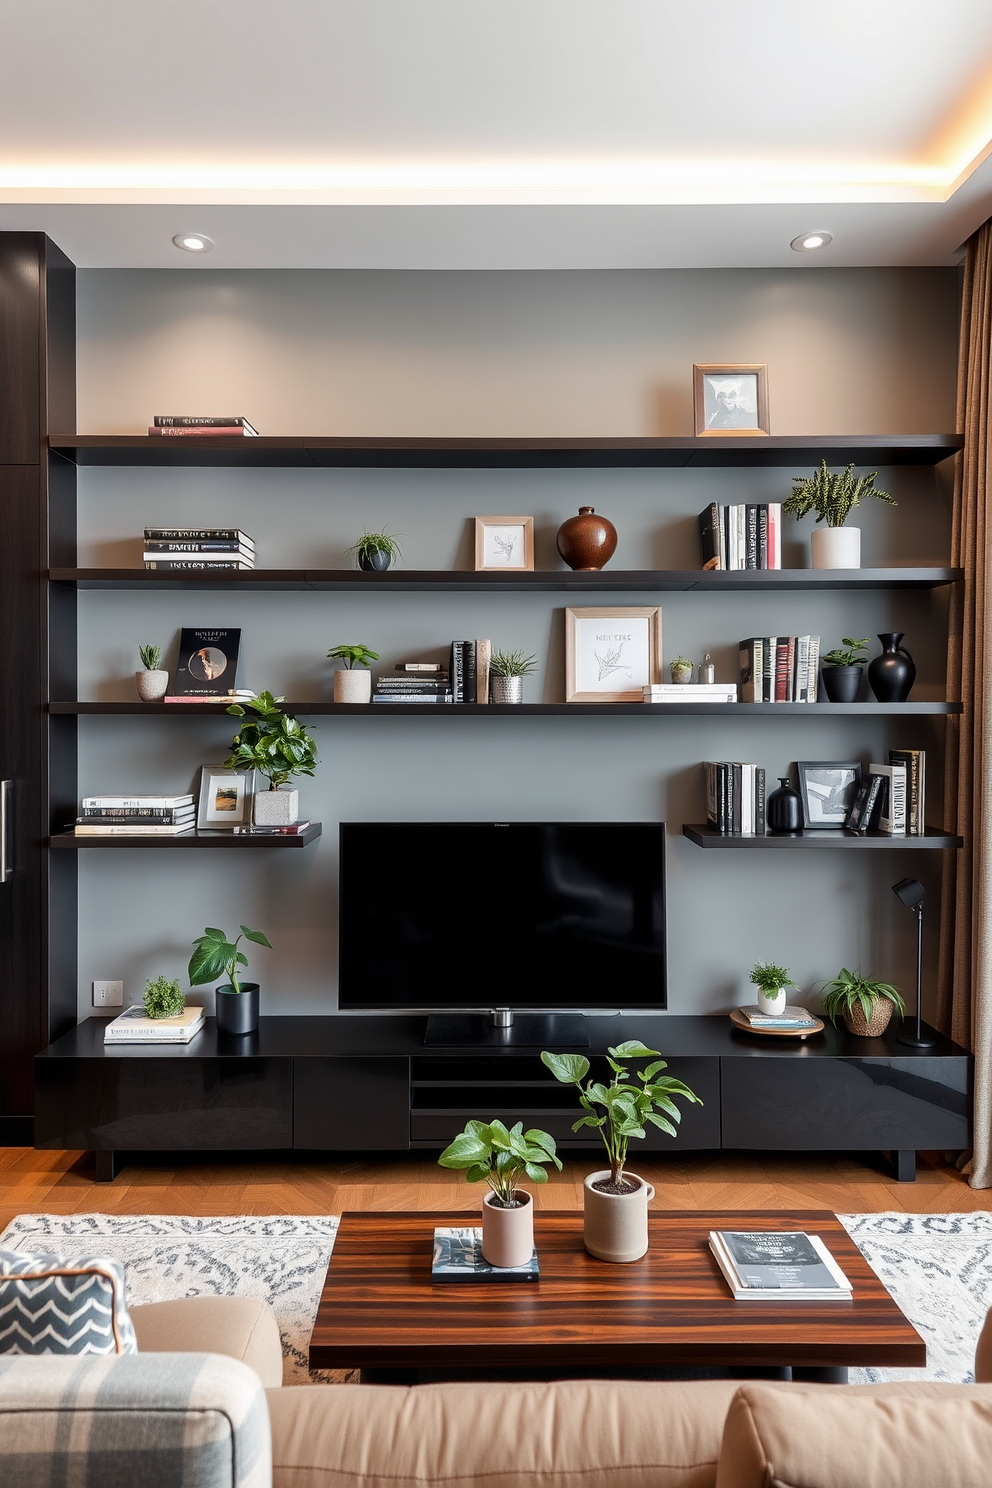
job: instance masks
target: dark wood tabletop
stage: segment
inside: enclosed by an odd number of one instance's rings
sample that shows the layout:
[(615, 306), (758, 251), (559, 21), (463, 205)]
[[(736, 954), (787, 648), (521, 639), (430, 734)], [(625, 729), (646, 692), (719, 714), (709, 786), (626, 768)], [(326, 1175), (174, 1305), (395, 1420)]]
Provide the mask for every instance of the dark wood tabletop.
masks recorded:
[[(583, 1250), (581, 1213), (535, 1212), (535, 1237), (542, 1277), (537, 1284), (487, 1283), (431, 1284), (433, 1226), (477, 1223), (475, 1212), (449, 1213), (344, 1213), (335, 1243), (310, 1343), (310, 1365), (315, 1368), (500, 1370), (525, 1367), (577, 1369), (698, 1366), (836, 1368), (849, 1366), (918, 1367), (926, 1365), (925, 1343), (894, 1302), (833, 1213), (815, 1210), (739, 1212), (659, 1211), (651, 1214), (649, 1253), (639, 1261), (622, 1265), (599, 1262)], [(707, 1246), (710, 1229), (801, 1230), (820, 1235), (852, 1283), (853, 1299), (839, 1302), (771, 1303), (735, 1302)]]

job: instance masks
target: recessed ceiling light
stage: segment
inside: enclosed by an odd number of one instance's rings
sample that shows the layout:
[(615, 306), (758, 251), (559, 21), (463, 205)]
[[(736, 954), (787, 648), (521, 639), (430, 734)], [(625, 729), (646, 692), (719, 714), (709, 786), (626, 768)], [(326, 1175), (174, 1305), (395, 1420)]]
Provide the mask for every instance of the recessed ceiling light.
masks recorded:
[(174, 236), (172, 240), (175, 246), (185, 251), (193, 253), (200, 253), (209, 252), (214, 245), (212, 239), (200, 233), (181, 233)]
[(826, 231), (816, 231), (802, 234), (792, 240), (791, 245), (792, 249), (798, 252), (813, 252), (830, 244), (832, 240), (832, 234)]

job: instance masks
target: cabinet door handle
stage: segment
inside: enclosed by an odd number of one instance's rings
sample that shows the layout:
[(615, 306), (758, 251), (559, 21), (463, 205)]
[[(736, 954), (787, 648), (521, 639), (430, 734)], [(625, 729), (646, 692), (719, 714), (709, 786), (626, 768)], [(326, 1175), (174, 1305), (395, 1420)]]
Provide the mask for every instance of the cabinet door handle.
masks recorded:
[(11, 878), (13, 870), (9, 859), (9, 833), (12, 815), (11, 806), (13, 787), (13, 780), (2, 780), (0, 784), (0, 884), (5, 883)]

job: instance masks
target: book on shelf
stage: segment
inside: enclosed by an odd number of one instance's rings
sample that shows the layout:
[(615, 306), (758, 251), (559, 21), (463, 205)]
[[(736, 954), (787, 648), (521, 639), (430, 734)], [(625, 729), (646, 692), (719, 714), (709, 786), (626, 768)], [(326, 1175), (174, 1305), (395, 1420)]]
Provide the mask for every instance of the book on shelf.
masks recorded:
[(395, 664), (394, 669), (397, 673), (427, 674), (448, 677), (448, 668), (441, 662), (413, 661)]
[(416, 704), (420, 705), (447, 704), (452, 704), (455, 700), (451, 691), (447, 690), (443, 692), (428, 694), (408, 693), (410, 694), (378, 693), (373, 694), (372, 703), (402, 706)]
[(443, 689), (451, 687), (447, 673), (432, 673), (430, 674), (413, 674), (398, 676), (383, 674), (376, 678), (376, 687), (399, 692), (424, 691)]
[(458, 704), (475, 703), (477, 699), (477, 644), (475, 640), (466, 640), (451, 642), (450, 676), (454, 703)]
[(235, 539), (215, 539), (159, 540), (146, 538), (144, 544), (144, 557), (152, 561), (169, 557), (197, 556), (240, 557), (254, 561), (255, 549)]
[(642, 698), (645, 703), (677, 703), (681, 702), (736, 703), (738, 696), (737, 683), (713, 683), (711, 684), (647, 684), (642, 689)]
[(77, 821), (73, 834), (80, 836), (175, 836), (184, 834), (196, 828), (195, 816), (186, 821), (169, 824), (144, 824), (138, 825), (116, 824), (100, 824)]
[(476, 651), (476, 688), (475, 699), (478, 704), (489, 704), (490, 674), (490, 667), (492, 652), (492, 644), (489, 638), (478, 638), (475, 643)]
[(205, 1020), (204, 1008), (200, 1006), (188, 1005), (180, 1014), (167, 1018), (153, 1019), (148, 1017), (140, 1004), (127, 1009), (107, 1024), (104, 1033), (104, 1044), (142, 1043), (146, 1044), (169, 1043), (184, 1044), (190, 1042), (203, 1027)]
[(790, 1231), (710, 1231), (710, 1248), (735, 1300), (784, 1301), (851, 1300), (851, 1284), (818, 1235)]
[(902, 764), (906, 770), (906, 829), (907, 835), (919, 836), (925, 834), (925, 751), (916, 749), (890, 749), (888, 753), (889, 764)]
[(870, 774), (862, 777), (844, 823), (844, 830), (857, 835), (866, 835), (872, 822), (873, 817), (877, 816), (877, 805), (883, 782), (881, 776)]
[(780, 1014), (776, 1015), (762, 1013), (758, 1004), (740, 1006), (738, 1011), (752, 1027), (761, 1028), (816, 1029), (819, 1021), (804, 1008), (788, 1004)]
[(521, 1266), (500, 1268), (486, 1261), (482, 1255), (482, 1227), (435, 1227), (431, 1274), (432, 1282), (441, 1283), (474, 1282), (506, 1282), (525, 1283), (538, 1281), (540, 1276), (539, 1263), (536, 1248), (528, 1262)]
[(793, 636), (752, 637), (739, 642), (739, 667), (742, 703), (815, 703), (817, 696), (820, 642), (819, 636)]
[(255, 548), (254, 540), (240, 529), (225, 527), (145, 527), (143, 534), (146, 545), (164, 542), (232, 542), (253, 552)]
[(250, 436), (257, 436), (258, 432), (244, 416), (160, 416), (153, 416), (153, 427), (157, 429), (170, 428), (194, 429), (198, 428), (209, 429), (238, 427)]
[(721, 835), (764, 835), (766, 826), (766, 778), (764, 769), (748, 762), (708, 761), (704, 763), (707, 800), (707, 822), (711, 829)]
[(196, 813), (192, 803), (187, 806), (176, 808), (142, 808), (131, 810), (124, 808), (83, 808), (77, 822), (81, 824), (106, 825), (172, 825), (193, 819)]
[(752, 571), (781, 569), (781, 503), (748, 503), (727, 505), (713, 502), (700, 513), (698, 519), (701, 562), (704, 570), (719, 571)]
[(287, 836), (302, 835), (311, 825), (310, 819), (304, 819), (288, 825), (268, 826), (252, 826), (249, 835), (258, 836)]
[(237, 670), (241, 636), (241, 628), (185, 628), (181, 630), (178, 661), (173, 683), (174, 696), (218, 700), (228, 697), (236, 686)]
[(254, 569), (254, 562), (241, 559), (200, 558), (202, 559), (166, 559), (144, 560), (144, 570), (169, 572), (186, 571), (250, 571)]
[(904, 763), (889, 764), (869, 763), (869, 774), (881, 778), (882, 784), (878, 817), (878, 829), (881, 834), (892, 836), (903, 836), (907, 834), (906, 785), (907, 769)]
[(113, 795), (93, 795), (82, 797), (81, 810), (112, 808), (128, 810), (157, 809), (179, 809), (194, 803), (194, 796), (188, 793), (176, 795), (157, 794)]

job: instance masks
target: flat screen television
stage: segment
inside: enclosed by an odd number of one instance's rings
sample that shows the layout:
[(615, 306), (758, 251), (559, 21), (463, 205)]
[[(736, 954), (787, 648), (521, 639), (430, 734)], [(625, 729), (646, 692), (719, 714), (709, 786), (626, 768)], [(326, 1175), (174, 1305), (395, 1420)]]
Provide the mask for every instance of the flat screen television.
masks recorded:
[(665, 826), (659, 822), (420, 822), (340, 824), (339, 1006), (342, 1011), (402, 1010), (426, 1012), (508, 1009), (512, 1012), (666, 1008)]

